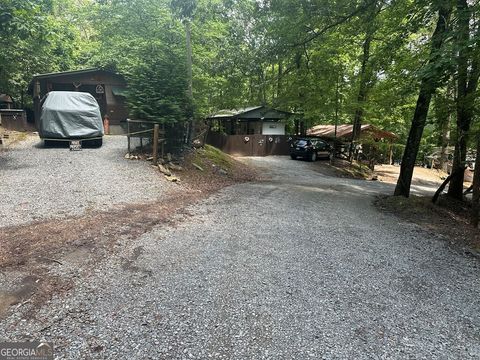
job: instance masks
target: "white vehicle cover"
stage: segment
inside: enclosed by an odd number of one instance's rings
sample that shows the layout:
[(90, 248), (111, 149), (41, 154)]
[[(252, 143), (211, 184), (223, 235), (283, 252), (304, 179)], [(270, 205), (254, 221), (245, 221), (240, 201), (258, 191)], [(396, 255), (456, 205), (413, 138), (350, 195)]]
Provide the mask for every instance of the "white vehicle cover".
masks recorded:
[(54, 91), (48, 93), (43, 105), (38, 128), (39, 134), (41, 138), (65, 139), (74, 138), (78, 139), (102, 137), (104, 133), (103, 124), (100, 111), (99, 106), (96, 100), (90, 93), (80, 92)]

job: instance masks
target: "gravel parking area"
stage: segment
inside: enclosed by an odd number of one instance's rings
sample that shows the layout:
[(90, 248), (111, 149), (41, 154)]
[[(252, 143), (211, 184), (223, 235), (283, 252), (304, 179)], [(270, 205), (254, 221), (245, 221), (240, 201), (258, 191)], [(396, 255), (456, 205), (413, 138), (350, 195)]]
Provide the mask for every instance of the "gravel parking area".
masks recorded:
[(106, 136), (102, 148), (85, 148), (81, 151), (71, 151), (67, 148), (45, 148), (37, 136), (29, 136), (26, 140), (5, 151), (0, 152), (0, 227), (15, 225), (52, 218), (62, 218), (73, 215), (81, 215), (88, 211), (105, 210), (127, 203), (138, 203), (159, 199), (173, 185), (159, 181), (160, 174), (144, 162), (124, 159), (127, 147), (126, 136)]
[[(480, 359), (480, 296), (479, 261), (449, 247), (447, 243), (411, 224), (405, 223), (392, 216), (377, 212), (371, 204), (374, 195), (392, 190), (388, 185), (324, 176), (315, 171), (312, 164), (275, 157), (248, 160), (272, 178), (266, 181), (231, 186), (201, 202), (190, 206), (173, 226), (157, 226), (132, 242), (119, 239), (122, 251), (91, 266), (78, 266), (78, 260), (65, 258), (50, 271), (71, 277), (76, 286), (65, 296), (57, 296), (39, 310), (34, 318), (19, 310), (7, 318), (0, 327), (0, 339), (44, 339), (54, 342), (59, 359), (119, 358), (140, 359)], [(88, 265), (88, 256), (81, 261)]]

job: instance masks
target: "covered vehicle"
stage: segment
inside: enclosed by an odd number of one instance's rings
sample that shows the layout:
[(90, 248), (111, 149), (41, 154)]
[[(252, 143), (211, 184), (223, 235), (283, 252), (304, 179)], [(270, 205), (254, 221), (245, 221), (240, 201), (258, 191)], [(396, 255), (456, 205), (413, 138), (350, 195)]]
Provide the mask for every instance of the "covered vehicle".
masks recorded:
[(92, 145), (101, 146), (104, 133), (103, 124), (99, 106), (95, 98), (90, 93), (80, 92), (52, 91), (47, 94), (42, 106), (42, 110), (38, 128), (40, 138), (44, 139), (46, 143), (57, 139), (74, 140), (88, 140)]

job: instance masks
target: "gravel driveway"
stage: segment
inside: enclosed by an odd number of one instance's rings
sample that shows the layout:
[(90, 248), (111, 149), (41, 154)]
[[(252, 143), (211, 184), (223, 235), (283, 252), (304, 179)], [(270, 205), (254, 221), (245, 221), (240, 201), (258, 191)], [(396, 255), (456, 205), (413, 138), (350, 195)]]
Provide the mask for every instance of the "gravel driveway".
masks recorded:
[(158, 181), (159, 173), (144, 162), (123, 159), (128, 147), (126, 137), (120, 136), (106, 136), (102, 147), (97, 149), (85, 148), (81, 151), (73, 152), (66, 148), (45, 148), (37, 136), (29, 136), (27, 140), (15, 146), (8, 151), (0, 152), (0, 227), (23, 224), (31, 221), (52, 218), (60, 218), (72, 215), (80, 215), (91, 210), (106, 210), (124, 203), (137, 203), (158, 199), (173, 185)]
[(270, 180), (233, 186), (189, 208), (186, 215), (174, 226), (161, 226), (145, 234), (132, 243), (125, 243), (123, 253), (82, 270), (66, 259), (51, 271), (71, 275), (77, 285), (67, 296), (57, 297), (41, 309), (35, 318), (23, 318), (16, 312), (1, 325), (0, 338), (14, 340), (27, 338), (53, 340), (59, 358), (156, 359), (480, 359), (480, 286), (478, 261), (448, 247), (447, 243), (413, 225), (376, 211), (371, 204), (374, 195), (392, 189), (382, 184), (324, 176), (313, 170), (312, 164), (280, 157), (248, 159), (271, 176)]

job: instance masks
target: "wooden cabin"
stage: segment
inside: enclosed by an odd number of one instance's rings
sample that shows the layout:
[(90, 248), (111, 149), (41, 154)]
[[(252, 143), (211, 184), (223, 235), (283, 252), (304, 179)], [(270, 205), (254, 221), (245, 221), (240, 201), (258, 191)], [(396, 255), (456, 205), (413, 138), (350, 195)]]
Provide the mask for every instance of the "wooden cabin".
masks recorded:
[(294, 114), (264, 106), (257, 106), (230, 110), (222, 110), (207, 117), (210, 130), (207, 137), (207, 143), (216, 147), (227, 153), (235, 155), (250, 156), (285, 155), (289, 153), (290, 142), (292, 138), (286, 134), (286, 120)]

